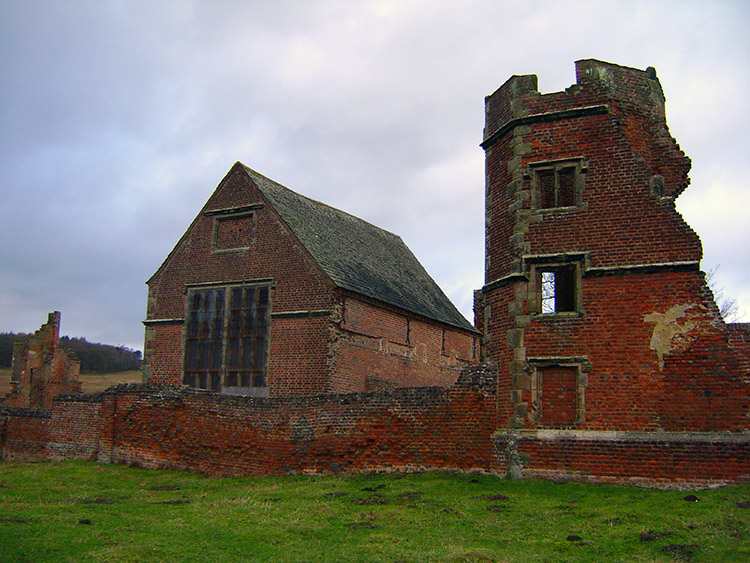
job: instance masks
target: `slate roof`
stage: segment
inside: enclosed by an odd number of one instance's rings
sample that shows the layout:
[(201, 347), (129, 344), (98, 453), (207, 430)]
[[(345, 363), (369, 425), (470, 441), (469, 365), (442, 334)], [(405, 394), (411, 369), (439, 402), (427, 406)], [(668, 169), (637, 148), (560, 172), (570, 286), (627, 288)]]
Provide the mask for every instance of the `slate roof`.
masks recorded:
[(337, 286), (447, 324), (472, 331), (476, 330), (453, 305), (399, 236), (379, 228), (361, 219), (296, 193), (247, 167), (242, 165), (250, 178), (267, 199), (302, 244)]

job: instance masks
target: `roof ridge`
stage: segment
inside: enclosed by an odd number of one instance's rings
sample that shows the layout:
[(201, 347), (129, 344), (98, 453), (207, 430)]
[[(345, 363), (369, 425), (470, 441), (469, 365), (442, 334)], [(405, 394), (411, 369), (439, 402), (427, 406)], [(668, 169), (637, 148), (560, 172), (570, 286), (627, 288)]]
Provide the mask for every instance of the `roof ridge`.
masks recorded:
[(295, 191), (255, 170), (241, 162), (237, 162), (252, 176), (257, 176), (279, 188), (283, 189), (295, 196), (329, 209), (334, 212), (352, 219), (358, 222), (363, 223), (388, 235), (403, 241), (401, 236), (353, 214), (300, 193)]
[(242, 164), (238, 163), (297, 239), (336, 286), (340, 287), (427, 318), (467, 330), (476, 330), (437, 284), (401, 237), (356, 216), (298, 193)]

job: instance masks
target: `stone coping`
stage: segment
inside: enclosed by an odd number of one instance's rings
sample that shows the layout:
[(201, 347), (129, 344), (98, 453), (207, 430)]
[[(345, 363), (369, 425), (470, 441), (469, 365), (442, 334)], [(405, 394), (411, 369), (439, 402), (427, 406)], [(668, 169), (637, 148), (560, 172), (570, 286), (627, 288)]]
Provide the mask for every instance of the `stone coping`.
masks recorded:
[(532, 439), (544, 441), (559, 441), (566, 440), (570, 441), (611, 442), (642, 442), (703, 443), (750, 444), (750, 431), (732, 432), (716, 432), (680, 431), (676, 432), (660, 431), (617, 431), (595, 430), (531, 429), (522, 430), (500, 429), (493, 434), (493, 438), (514, 437), (519, 440)]

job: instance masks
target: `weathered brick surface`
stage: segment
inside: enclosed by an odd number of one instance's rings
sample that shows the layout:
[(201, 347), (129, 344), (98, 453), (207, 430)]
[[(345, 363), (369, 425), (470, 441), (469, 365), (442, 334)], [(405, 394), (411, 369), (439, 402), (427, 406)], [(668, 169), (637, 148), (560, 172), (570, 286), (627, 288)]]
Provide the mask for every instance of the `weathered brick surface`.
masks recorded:
[(467, 338), (466, 333), (440, 325), (436, 322), (395, 313), (361, 299), (347, 297), (341, 320), (332, 336), (334, 352), (332, 373), (341, 375), (333, 378), (331, 388), (335, 392), (358, 392), (386, 388), (432, 385), (451, 386), (456, 380), (462, 368), (477, 361), (478, 338), (474, 336)]
[[(699, 239), (675, 209), (674, 199), (687, 187), (690, 163), (666, 127), (663, 92), (653, 69), (644, 71), (592, 60), (576, 62), (577, 83), (563, 92), (539, 94), (535, 76), (513, 77), (486, 100), (487, 117), (485, 135), (487, 187), (486, 232), (486, 285), (475, 298), (475, 323), (484, 333), (484, 356), (497, 363), (499, 375), (498, 409), (510, 428), (538, 429), (563, 428), (584, 432), (607, 431), (678, 432), (727, 432), (746, 438), (750, 429), (750, 361), (747, 332), (741, 325), (727, 326), (722, 320), (698, 264), (703, 254)], [(704, 452), (694, 443), (541, 440), (527, 433), (517, 448), (528, 471), (558, 471), (591, 476), (647, 476), (714, 479), (720, 476), (709, 459), (727, 460), (727, 479), (739, 479), (750, 471), (746, 445), (711, 444)], [(573, 264), (578, 274), (574, 311), (541, 315), (540, 273), (545, 264)], [(536, 169), (557, 164), (577, 165), (580, 173), (575, 205), (543, 208)], [(683, 462), (694, 469), (677, 468)], [(660, 471), (653, 469), (664, 458)]]
[(177, 386), (121, 385), (94, 396), (65, 396), (57, 399), (51, 411), (5, 408), (0, 413), (4, 439), (0, 446), (4, 460), (84, 459), (158, 467), (181, 468), (217, 475), (258, 475), (296, 472), (381, 471), (410, 471), (426, 469), (447, 469), (489, 471), (493, 468), (492, 431), (497, 426), (495, 375), (490, 371), (466, 372), (453, 388), (427, 387), (364, 393), (258, 399), (226, 396)]
[[(564, 435), (540, 437), (529, 431), (515, 436), (514, 440), (522, 461), (524, 476), (557, 479), (623, 483), (666, 488), (715, 486), (721, 484), (750, 482), (750, 436), (730, 433), (660, 433), (655, 435), (644, 433), (620, 433), (611, 437), (587, 437), (584, 433), (576, 438)], [(499, 469), (507, 471), (509, 467), (507, 456), (509, 438), (507, 434), (499, 431), (495, 436), (495, 447), (499, 454)]]
[(68, 395), (60, 397), (54, 404), (51, 414), (49, 429), (48, 443), (46, 447), (46, 459), (55, 460), (81, 459), (91, 461), (96, 460), (98, 454), (102, 420), (101, 413), (102, 394), (94, 395)]
[[(356, 392), (370, 389), (424, 385), (451, 385), (455, 380), (459, 369), (474, 362), (475, 334), (338, 288), (301, 244), (238, 162), (223, 180), (172, 252), (149, 282), (149, 297), (144, 357), (146, 383), (177, 384), (182, 382), (183, 347), (186, 288), (193, 285), (263, 281), (271, 286), (270, 307), (271, 312), (267, 378), (270, 397), (313, 395), (332, 392)], [(231, 230), (223, 225), (222, 209), (251, 208), (252, 218), (244, 218)], [(240, 243), (240, 248), (227, 248)]]
[(22, 462), (46, 459), (46, 448), (49, 438), (50, 414), (48, 410), (17, 407), (1, 407), (0, 412), (0, 459), (7, 461), (17, 461)]
[(255, 399), (223, 396), (178, 388), (147, 389), (135, 388), (109, 392), (102, 409), (112, 437), (102, 449), (105, 459), (121, 463), (135, 463), (150, 467), (187, 468), (212, 474), (278, 474), (293, 471), (317, 472), (354, 471), (394, 471), (424, 469), (488, 470), (491, 465), (491, 429), (494, 423), (494, 397), (473, 389), (450, 390), (434, 387), (396, 390), (389, 392), (322, 396), (305, 398)]

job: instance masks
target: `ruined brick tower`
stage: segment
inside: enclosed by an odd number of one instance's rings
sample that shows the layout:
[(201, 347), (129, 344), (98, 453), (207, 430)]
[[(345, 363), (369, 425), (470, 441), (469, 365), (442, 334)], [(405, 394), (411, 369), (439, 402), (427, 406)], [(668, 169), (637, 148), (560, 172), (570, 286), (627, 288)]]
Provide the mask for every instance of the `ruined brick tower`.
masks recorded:
[[(709, 432), (734, 432), (721, 438), (747, 440), (750, 377), (744, 331), (723, 323), (701, 271), (702, 243), (676, 210), (675, 199), (687, 187), (690, 162), (667, 131), (662, 88), (652, 67), (644, 71), (593, 60), (576, 62), (576, 84), (561, 93), (539, 94), (536, 75), (514, 76), (486, 99), (486, 124), (482, 146), (486, 152), (486, 284), (475, 296), (476, 324), (484, 334), (484, 355), (499, 365), (499, 417), (507, 422), (509, 431), (496, 435), (500, 443), (518, 444), (518, 451), (509, 452), (509, 464), (521, 462), (526, 471), (598, 472), (587, 465), (587, 443), (614, 447), (612, 431), (627, 431), (633, 446), (652, 443), (653, 432), (674, 445), (689, 432), (694, 444), (705, 444)], [(557, 442), (549, 442), (552, 429)]]
[(61, 394), (81, 392), (81, 384), (79, 380), (80, 362), (74, 352), (59, 347), (60, 312), (56, 311), (48, 315), (48, 322), (33, 334), (23, 341), (14, 342), (11, 381), (11, 393), (7, 395), (6, 402), (9, 406), (15, 406), (37, 408), (50, 408), (54, 398)]

